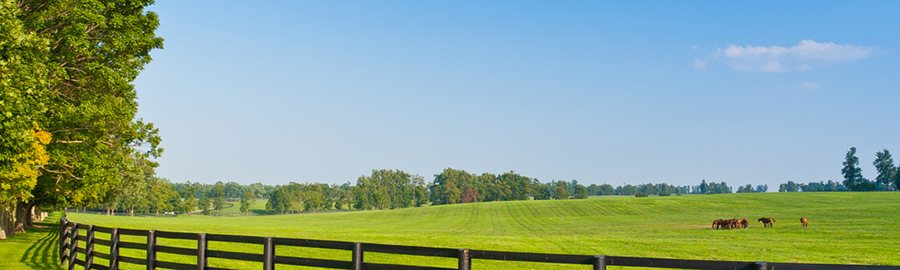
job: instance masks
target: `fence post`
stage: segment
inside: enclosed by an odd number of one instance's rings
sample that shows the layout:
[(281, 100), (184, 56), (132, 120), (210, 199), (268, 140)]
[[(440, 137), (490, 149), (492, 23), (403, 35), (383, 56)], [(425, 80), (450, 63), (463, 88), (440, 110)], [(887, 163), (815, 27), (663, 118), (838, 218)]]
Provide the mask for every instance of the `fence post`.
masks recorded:
[(461, 270), (471, 270), (470, 250), (468, 249), (459, 249), (458, 269)]
[(274, 266), (275, 248), (272, 237), (265, 237), (264, 244), (264, 270), (274, 270)]
[(109, 270), (118, 270), (119, 249), (118, 245), (119, 243), (119, 239), (118, 228), (112, 228), (111, 230), (110, 237)]
[(593, 269), (596, 270), (606, 270), (606, 266), (605, 257), (604, 255), (596, 255), (595, 257), (594, 255), (594, 260)]
[(94, 239), (94, 234), (95, 234), (93, 229), (94, 225), (88, 225), (88, 228), (86, 232), (85, 253), (85, 270), (90, 270), (93, 261)]
[(146, 257), (147, 263), (147, 270), (155, 270), (156, 253), (155, 248), (157, 239), (155, 234), (156, 230), (149, 230), (147, 238), (147, 253)]
[(75, 264), (75, 260), (77, 257), (76, 248), (77, 244), (77, 240), (76, 238), (79, 232), (78, 223), (72, 223), (73, 225), (70, 235), (69, 243), (69, 253), (68, 257), (69, 261), (68, 270), (74, 270)]
[(67, 233), (66, 235), (68, 221), (64, 217), (60, 219), (60, 223), (58, 239), (59, 245), (58, 243), (60, 265), (64, 264), (66, 260), (65, 251), (65, 246), (67, 238)]
[(207, 263), (206, 250), (207, 252), (207, 243), (208, 243), (206, 238), (207, 234), (205, 233), (200, 233), (198, 237), (198, 245), (197, 252), (198, 250), (197, 258), (198, 262), (197, 263), (197, 270), (205, 270)]
[(352, 257), (351, 264), (352, 262), (351, 270), (362, 270), (363, 260), (363, 253), (362, 244), (359, 242), (355, 242), (354, 244), (353, 242), (352, 253)]
[(768, 270), (767, 263), (767, 262), (762, 261), (758, 261), (753, 264), (753, 270)]

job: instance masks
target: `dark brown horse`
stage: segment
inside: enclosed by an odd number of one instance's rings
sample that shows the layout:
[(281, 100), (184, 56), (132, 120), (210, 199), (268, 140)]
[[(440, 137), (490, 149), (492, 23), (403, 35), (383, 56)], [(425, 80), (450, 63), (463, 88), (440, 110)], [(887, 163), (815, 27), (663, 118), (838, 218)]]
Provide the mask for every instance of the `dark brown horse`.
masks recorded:
[(800, 218), (800, 220), (802, 227), (808, 227), (808, 220), (805, 218)]
[(712, 227), (717, 229), (715, 230), (717, 230), (721, 228), (727, 228), (725, 220), (721, 219), (717, 219), (712, 223)]
[(773, 227), (773, 222), (774, 224), (775, 220), (774, 218), (764, 218), (766, 217), (758, 219), (758, 222), (763, 222), (765, 228), (766, 227)]
[(747, 219), (739, 219), (738, 222), (742, 228), (747, 229), (749, 225), (749, 223)]

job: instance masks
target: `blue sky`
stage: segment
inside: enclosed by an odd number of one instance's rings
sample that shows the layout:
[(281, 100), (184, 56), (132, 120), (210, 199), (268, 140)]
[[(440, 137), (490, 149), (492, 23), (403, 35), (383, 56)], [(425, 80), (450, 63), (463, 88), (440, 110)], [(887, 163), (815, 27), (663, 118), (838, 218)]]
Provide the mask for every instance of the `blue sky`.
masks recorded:
[(430, 179), (448, 166), (480, 174), (513, 171), (542, 181), (575, 179), (584, 184), (665, 183), (696, 186), (702, 179), (733, 185), (768, 184), (771, 191), (783, 182), (839, 181), (843, 158), (850, 147), (857, 147), (865, 178), (875, 179), (874, 154), (883, 149), (900, 151), (900, 64), (899, 1), (833, 2), (707, 2), (409, 1), (268, 1), (263, 3), (230, 1), (159, 1), (149, 9), (159, 14), (161, 22), (157, 34), (165, 39), (164, 49), (151, 52), (154, 59), (136, 81), (141, 117), (159, 127), (165, 150), (157, 174), (174, 181), (284, 184), (290, 182), (355, 183), (358, 177), (375, 169), (398, 169)]

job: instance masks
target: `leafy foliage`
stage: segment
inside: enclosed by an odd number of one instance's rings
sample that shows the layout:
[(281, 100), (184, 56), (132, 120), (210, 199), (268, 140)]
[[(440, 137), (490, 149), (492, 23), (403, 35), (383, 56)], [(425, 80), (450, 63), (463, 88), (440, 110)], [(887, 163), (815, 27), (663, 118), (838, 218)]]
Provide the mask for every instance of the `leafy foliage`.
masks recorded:
[(52, 136), (46, 131), (46, 127), (37, 122), (47, 109), (44, 85), (47, 81), (48, 39), (27, 28), (23, 21), (18, 18), (23, 15), (15, 1), (3, 0), (0, 4), (0, 39), (0, 208), (10, 208), (13, 204), (27, 200), (32, 197), (31, 191), (37, 183), (37, 178), (40, 174), (39, 168), (48, 163), (49, 157), (45, 148)]
[[(887, 188), (891, 188), (898, 172), (898, 168), (894, 166), (892, 157), (890, 153), (886, 148), (883, 151), (876, 153), (876, 158), (873, 164), (876, 169), (878, 174), (875, 180), (877, 184)], [(895, 185), (894, 188), (898, 188)]]
[(844, 177), (843, 185), (853, 191), (867, 191), (875, 189), (875, 185), (863, 177), (861, 172), (861, 168), (858, 167), (859, 163), (859, 159), (855, 155), (856, 151), (856, 147), (852, 147), (847, 153), (843, 164), (844, 166), (841, 171)]
[(553, 197), (554, 199), (561, 200), (568, 199), (569, 195), (567, 185), (567, 183), (563, 181), (557, 181), (554, 186), (554, 190)]
[(796, 192), (800, 191), (800, 189), (798, 185), (795, 182), (791, 181), (787, 181), (789, 182), (780, 185), (779, 188), (779, 192)]
[(252, 191), (248, 190), (246, 191), (245, 191), (244, 195), (241, 199), (241, 206), (240, 210), (241, 212), (245, 212), (248, 217), (250, 208), (252, 205), (256, 200), (255, 196), (254, 196)]

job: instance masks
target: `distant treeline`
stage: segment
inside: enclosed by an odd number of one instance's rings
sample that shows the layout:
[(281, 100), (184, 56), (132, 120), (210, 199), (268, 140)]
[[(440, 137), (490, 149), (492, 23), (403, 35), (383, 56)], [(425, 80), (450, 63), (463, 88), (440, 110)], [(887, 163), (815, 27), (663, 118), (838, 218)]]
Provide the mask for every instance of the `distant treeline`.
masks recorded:
[[(499, 201), (584, 199), (590, 196), (617, 195), (642, 197), (690, 194), (711, 194), (768, 192), (768, 185), (750, 185), (738, 186), (736, 191), (724, 182), (709, 182), (702, 180), (699, 185), (676, 186), (663, 183), (613, 186), (609, 184), (583, 186), (577, 180), (544, 182), (511, 171), (497, 175), (489, 173), (476, 174), (457, 169), (448, 168), (435, 175), (433, 181), (426, 182), (424, 177), (407, 173), (401, 170), (373, 170), (371, 174), (360, 176), (355, 184), (291, 183), (284, 185), (266, 185), (259, 183), (243, 185), (234, 182), (209, 184), (193, 183), (171, 183), (165, 179), (154, 177), (152, 167), (147, 166), (142, 176), (132, 178), (116, 188), (105, 203), (94, 207), (109, 211), (120, 210), (142, 213), (179, 212), (188, 214), (199, 212), (206, 214), (221, 210), (228, 201), (240, 202), (240, 211), (248, 213), (255, 199), (268, 199), (264, 210), (271, 213), (284, 213), (301, 211), (394, 209), (420, 206)], [(878, 153), (874, 164), (878, 170), (878, 176), (874, 182), (863, 178), (855, 154), (856, 148), (851, 148), (846, 157), (842, 171), (846, 180), (842, 182), (812, 182), (805, 184), (789, 181), (779, 186), (778, 192), (849, 191), (894, 190), (900, 183), (898, 171), (887, 149)]]
[(859, 159), (856, 155), (856, 148), (852, 146), (845, 156), (844, 166), (841, 171), (844, 178), (843, 182), (836, 182), (829, 180), (826, 182), (811, 182), (807, 184), (797, 183), (790, 181), (780, 184), (778, 192), (809, 192), (832, 191), (891, 191), (900, 189), (900, 165), (895, 166), (890, 152), (886, 149), (876, 153), (876, 158), (872, 163), (876, 169), (877, 175), (874, 181), (867, 179), (863, 177), (861, 168), (859, 168)]
[[(541, 182), (537, 179), (524, 176), (512, 171), (497, 175), (489, 173), (475, 174), (448, 167), (428, 184), (420, 175), (412, 175), (401, 170), (373, 170), (371, 174), (360, 176), (354, 186), (349, 182), (340, 185), (317, 183), (291, 183), (284, 185), (267, 185), (259, 183), (244, 185), (234, 182), (209, 184), (195, 183), (172, 183), (165, 179), (152, 176), (148, 173), (118, 187), (115, 194), (105, 203), (91, 208), (105, 210), (110, 213), (114, 211), (123, 211), (133, 214), (158, 214), (167, 212), (212, 214), (222, 210), (229, 202), (240, 202), (240, 211), (248, 213), (253, 203), (258, 199), (267, 199), (265, 210), (270, 213), (292, 213), (301, 211), (394, 209), (421, 206), (495, 201), (584, 199), (589, 196), (620, 195), (644, 197), (653, 195), (662, 196), (689, 194), (705, 194), (732, 193), (732, 188), (723, 182), (719, 183), (702, 181), (697, 186), (675, 186), (663, 183), (653, 184), (626, 185), (614, 187), (608, 184), (583, 186), (577, 180)], [(768, 186), (762, 185), (752, 189), (748, 184), (746, 190), (741, 186), (737, 192), (765, 192)]]

